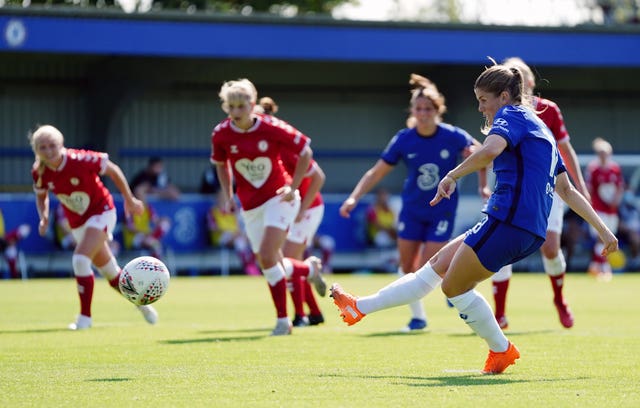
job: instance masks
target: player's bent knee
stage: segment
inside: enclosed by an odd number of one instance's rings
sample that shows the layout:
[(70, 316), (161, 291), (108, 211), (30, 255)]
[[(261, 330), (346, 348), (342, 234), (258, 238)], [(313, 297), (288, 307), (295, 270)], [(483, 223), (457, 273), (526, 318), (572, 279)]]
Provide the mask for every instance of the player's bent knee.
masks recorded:
[(93, 272), (91, 268), (91, 259), (84, 255), (78, 254), (74, 254), (72, 257), (72, 263), (74, 275), (80, 277), (84, 277), (93, 275)]

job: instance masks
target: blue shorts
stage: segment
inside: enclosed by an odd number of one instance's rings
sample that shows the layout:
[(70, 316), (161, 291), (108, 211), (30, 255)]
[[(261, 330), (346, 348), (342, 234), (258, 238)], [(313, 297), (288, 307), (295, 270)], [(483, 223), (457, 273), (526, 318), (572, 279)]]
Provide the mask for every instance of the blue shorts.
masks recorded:
[(486, 269), (495, 273), (502, 267), (506, 265), (512, 264), (528, 256), (539, 249), (544, 242), (543, 238), (523, 229), (519, 228), (507, 223), (502, 222), (495, 218), (487, 215), (483, 220), (479, 221), (476, 225), (467, 231), (464, 242), (471, 247), (478, 257), (481, 263)]
[(455, 211), (447, 212), (432, 216), (426, 216), (416, 211), (407, 210), (403, 208), (400, 213), (398, 219), (398, 237), (406, 240), (424, 242), (430, 241), (433, 242), (446, 242), (452, 238), (455, 216)]

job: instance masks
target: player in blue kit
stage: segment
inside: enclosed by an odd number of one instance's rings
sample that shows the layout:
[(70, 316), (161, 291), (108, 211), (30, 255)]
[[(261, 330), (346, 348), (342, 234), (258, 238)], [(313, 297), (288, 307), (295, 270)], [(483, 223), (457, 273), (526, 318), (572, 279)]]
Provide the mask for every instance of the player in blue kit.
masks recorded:
[(482, 372), (486, 374), (500, 374), (520, 357), (519, 351), (506, 337), (500, 328), (487, 301), (475, 288), (478, 283), (490, 277), (503, 266), (517, 261), (538, 250), (545, 238), (548, 217), (552, 204), (554, 189), (571, 208), (594, 227), (603, 243), (603, 256), (618, 249), (618, 240), (598, 216), (585, 198), (571, 184), (551, 133), (523, 98), (523, 78), (519, 68), (495, 65), (486, 69), (476, 80), (474, 88), (479, 110), (486, 119), (485, 132), (487, 136), (482, 146), (441, 180), (431, 204), (436, 206), (455, 192), (458, 179), (492, 163), (496, 178), (496, 186), (484, 209), (486, 217), (468, 231), (449, 243), (415, 273), (399, 279), (371, 296), (357, 298), (346, 292), (337, 284), (332, 285), (331, 294), (345, 322), (352, 326), (367, 314), (387, 308), (412, 302), (425, 296), (441, 284), (442, 290), (467, 325), (487, 343), (490, 350)]
[[(451, 239), (458, 203), (458, 192), (454, 192), (447, 202), (435, 207), (430, 207), (428, 203), (436, 193), (438, 184), (442, 178), (460, 162), (462, 158), (470, 155), (472, 145), (478, 148), (482, 145), (462, 129), (442, 122), (442, 116), (446, 111), (445, 99), (433, 82), (421, 76), (412, 73), (410, 82), (415, 87), (411, 92), (410, 115), (407, 121), (407, 128), (400, 130), (391, 140), (375, 165), (364, 174), (350, 195), (341, 206), (340, 215), (348, 217), (361, 197), (367, 193), (402, 160), (407, 168), (407, 174), (402, 193), (402, 208), (399, 215), (398, 226), (399, 276), (414, 272), (447, 243)], [(423, 330), (427, 325), (427, 318), (421, 301), (417, 300), (409, 305), (412, 313), (412, 318), (403, 331)], [(480, 173), (480, 185), (488, 197), (490, 192), (486, 188), (486, 171)]]

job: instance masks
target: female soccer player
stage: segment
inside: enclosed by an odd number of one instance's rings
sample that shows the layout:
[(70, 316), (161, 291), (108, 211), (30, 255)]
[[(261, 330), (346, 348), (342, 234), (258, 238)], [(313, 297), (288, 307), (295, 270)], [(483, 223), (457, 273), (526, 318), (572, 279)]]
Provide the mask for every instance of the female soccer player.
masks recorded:
[[(270, 289), (277, 315), (277, 320), (272, 335), (286, 335), (291, 333), (292, 323), (288, 316), (286, 307), (287, 291), (286, 278), (297, 279), (302, 275), (308, 278), (322, 297), (326, 292), (326, 285), (321, 274), (321, 265), (314, 260), (305, 262), (290, 258), (283, 259), (281, 249), (285, 242), (288, 230), (294, 221), (300, 207), (300, 196), (298, 190), (312, 159), (312, 152), (309, 138), (290, 125), (273, 117), (254, 113), (257, 97), (256, 88), (247, 78), (224, 83), (219, 93), (223, 110), (229, 116), (215, 127), (212, 134), (212, 150), (211, 161), (216, 165), (224, 202), (229, 209), (235, 209), (232, 187), (232, 176), (235, 181), (247, 235)], [(284, 151), (297, 156), (296, 165), (291, 177), (285, 170), (281, 161), (281, 155)]]
[(435, 207), (444, 199), (449, 199), (456, 189), (457, 180), (492, 163), (496, 177), (496, 186), (484, 210), (486, 217), (464, 234), (450, 242), (414, 274), (408, 275), (387, 286), (374, 295), (358, 299), (335, 284), (331, 287), (331, 294), (345, 321), (350, 325), (357, 323), (368, 313), (414, 301), (423, 297), (440, 284), (444, 293), (468, 326), (487, 342), (490, 350), (482, 372), (486, 374), (500, 374), (520, 356), (519, 350), (507, 339), (499, 326), (487, 301), (474, 288), (480, 282), (488, 278), (502, 267), (515, 262), (538, 250), (544, 241), (548, 217), (553, 199), (554, 188), (567, 204), (597, 230), (603, 244), (602, 255), (617, 251), (618, 240), (598, 216), (583, 195), (576, 191), (571, 184), (551, 133), (523, 98), (523, 78), (520, 69), (496, 64), (486, 69), (476, 80), (474, 90), (480, 111), (486, 119), (485, 131), (487, 136), (481, 148), (448, 173), (439, 183), (436, 194), (430, 204)]
[[(62, 204), (74, 237), (77, 243), (72, 258), (72, 265), (77, 284), (80, 301), (80, 313), (75, 321), (68, 326), (72, 330), (89, 329), (93, 323), (91, 309), (94, 285), (94, 274), (91, 267), (92, 263), (114, 289), (118, 290), (118, 279), (121, 271), (109, 245), (117, 221), (117, 217), (112, 196), (99, 177), (105, 175), (111, 178), (123, 197), (126, 212), (137, 214), (143, 211), (143, 203), (133, 196), (126, 179), (120, 167), (111, 161), (106, 153), (68, 148), (64, 146), (63, 134), (56, 128), (50, 125), (43, 125), (30, 135), (30, 142), (35, 155), (35, 160), (32, 171), (36, 196), (36, 205), (39, 216), (39, 234), (45, 236), (50, 220), (49, 192), (53, 193)], [(158, 315), (152, 305), (138, 306), (147, 322), (154, 325), (157, 321)]]
[[(326, 176), (316, 161), (312, 159), (308, 170), (299, 188), (301, 199), (301, 204), (294, 222), (288, 233), (283, 249), (283, 256), (302, 260), (307, 249), (313, 242), (316, 233), (324, 215), (324, 204), (320, 191), (325, 182)], [(324, 322), (324, 318), (308, 281), (304, 277), (291, 281), (289, 287), (295, 311), (295, 317), (293, 321), (293, 326), (301, 327), (320, 324)], [(278, 111), (278, 106), (274, 100), (268, 96), (260, 98), (259, 103), (255, 108), (260, 108), (264, 115), (274, 116)], [(297, 155), (290, 154), (286, 151), (281, 151), (281, 159), (285, 169), (288, 173), (293, 174), (298, 160)], [(311, 256), (308, 261), (317, 262), (317, 258)], [(304, 308), (305, 302), (309, 308), (309, 315)]]
[[(576, 189), (589, 200), (590, 196), (582, 174), (578, 159), (569, 137), (561, 111), (557, 104), (547, 99), (534, 96), (533, 91), (536, 85), (535, 77), (530, 67), (517, 57), (510, 57), (502, 63), (507, 66), (514, 66), (522, 71), (525, 98), (529, 98), (535, 112), (551, 131), (558, 145), (558, 149)], [(565, 328), (571, 328), (574, 323), (574, 317), (563, 295), (566, 267), (566, 261), (560, 247), (560, 243), (563, 224), (564, 205), (558, 195), (554, 193), (554, 200), (549, 216), (545, 241), (540, 249), (545, 273), (549, 276), (554, 294), (553, 300), (561, 323)], [(505, 313), (507, 292), (512, 272), (511, 265), (507, 265), (494, 275), (492, 279), (495, 307), (495, 315), (502, 329), (508, 328), (508, 321)]]
[[(401, 130), (393, 137), (375, 165), (364, 174), (352, 192), (339, 209), (342, 217), (348, 217), (362, 196), (368, 192), (388, 174), (402, 160), (406, 166), (408, 171), (402, 194), (402, 209), (399, 215), (398, 226), (399, 276), (414, 272), (447, 243), (451, 238), (453, 231), (458, 202), (458, 193), (454, 192), (449, 200), (441, 206), (430, 208), (426, 205), (435, 194), (439, 181), (456, 166), (463, 156), (468, 156), (472, 146), (480, 147), (480, 143), (462, 129), (442, 122), (442, 116), (446, 111), (445, 99), (433, 82), (421, 76), (412, 73), (410, 82), (415, 88), (411, 91), (410, 108), (410, 115), (407, 121), (407, 128)], [(421, 301), (417, 300), (409, 305), (413, 316), (403, 331), (423, 330), (427, 325), (427, 318)], [(486, 174), (484, 170), (480, 173), (480, 187), (487, 197), (489, 193), (486, 189)]]
[[(602, 138), (598, 137), (593, 140), (592, 147), (597, 157), (587, 165), (587, 176), (593, 207), (611, 230), (617, 231), (619, 226), (619, 207), (624, 194), (625, 184), (621, 168), (612, 158), (613, 150), (611, 144)], [(592, 256), (588, 272), (600, 280), (606, 282), (612, 280), (612, 268), (607, 258), (601, 255), (602, 243), (597, 238), (596, 232), (590, 227), (590, 232), (596, 241), (592, 250)]]

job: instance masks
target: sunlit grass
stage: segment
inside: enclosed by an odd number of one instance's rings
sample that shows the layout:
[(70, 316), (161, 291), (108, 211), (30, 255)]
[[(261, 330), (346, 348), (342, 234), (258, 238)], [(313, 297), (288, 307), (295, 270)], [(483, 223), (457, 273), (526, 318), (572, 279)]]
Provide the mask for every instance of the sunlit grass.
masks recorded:
[[(148, 326), (133, 306), (117, 295), (103, 280), (98, 280), (94, 297), (94, 328), (79, 332), (65, 330), (77, 312), (77, 296), (73, 279), (14, 281), (0, 281), (0, 407), (55, 406), (153, 406), (277, 407), (469, 406), (516, 407), (549, 406), (567, 407), (640, 406), (640, 299), (640, 275), (616, 275), (611, 283), (600, 283), (581, 274), (568, 275), (566, 295), (576, 316), (576, 326), (568, 331), (560, 326), (551, 299), (550, 281), (543, 274), (516, 274), (511, 284), (507, 312), (511, 324), (507, 335), (520, 349), (523, 357), (502, 376), (483, 376), (479, 374), (488, 349), (446, 305), (443, 295), (437, 291), (425, 299), (430, 328), (422, 334), (403, 335), (397, 332), (410, 318), (406, 306), (369, 315), (355, 327), (345, 327), (329, 298), (319, 300), (327, 321), (324, 325), (295, 330), (293, 336), (269, 337), (276, 320), (265, 281), (258, 277), (229, 277), (173, 278), (168, 294), (156, 304), (161, 320), (156, 326)], [(358, 295), (370, 294), (396, 277), (392, 275), (336, 275), (328, 277)], [(479, 288), (491, 301), (488, 281)]]

